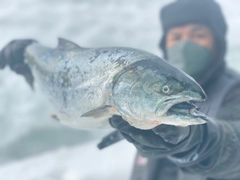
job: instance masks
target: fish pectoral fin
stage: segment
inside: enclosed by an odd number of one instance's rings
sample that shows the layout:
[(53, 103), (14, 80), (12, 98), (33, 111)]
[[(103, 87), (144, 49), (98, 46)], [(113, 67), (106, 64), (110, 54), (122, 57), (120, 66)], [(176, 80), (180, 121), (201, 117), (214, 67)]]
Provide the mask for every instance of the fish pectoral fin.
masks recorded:
[(77, 50), (85, 49), (87, 48), (83, 48), (76, 44), (70, 41), (63, 38), (58, 38), (58, 44), (57, 49), (64, 50), (74, 50), (78, 49)]
[(107, 117), (111, 117), (114, 113), (115, 115), (115, 108), (113, 106), (107, 105), (105, 106), (103, 106), (93, 110), (87, 112), (81, 115), (81, 117), (92, 117), (96, 118)]

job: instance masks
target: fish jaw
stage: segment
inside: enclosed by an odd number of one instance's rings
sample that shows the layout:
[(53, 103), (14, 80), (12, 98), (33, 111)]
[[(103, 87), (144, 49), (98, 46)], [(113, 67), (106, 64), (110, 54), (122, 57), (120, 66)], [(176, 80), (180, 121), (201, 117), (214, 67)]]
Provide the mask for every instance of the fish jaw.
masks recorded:
[(176, 114), (168, 115), (167, 114), (162, 117), (162, 122), (161, 124), (163, 124), (177, 126), (184, 126), (182, 127), (193, 125), (198, 125), (203, 124), (207, 122), (207, 120), (201, 116), (191, 116), (190, 114), (181, 116), (181, 115)]
[(175, 105), (169, 109), (167, 113), (166, 112), (162, 118), (163, 119), (162, 124), (173, 125), (178, 126), (182, 126), (197, 125), (206, 123), (208, 120), (207, 116), (197, 110), (197, 106), (191, 103), (187, 102), (183, 102)]
[[(157, 117), (152, 117), (152, 119), (135, 119), (127, 117), (123, 117), (124, 121), (125, 120), (131, 125), (135, 127), (140, 129), (147, 130), (154, 128), (162, 124), (176, 126), (182, 126), (182, 127), (194, 125), (198, 125), (206, 123), (208, 119), (206, 115), (196, 110), (197, 106), (192, 103), (186, 102), (184, 101), (182, 102), (174, 105), (168, 109), (168, 111), (162, 115)], [(183, 104), (187, 105), (189, 107), (184, 107), (180, 108), (176, 106), (183, 106)]]
[(156, 116), (162, 117), (160, 116), (162, 116), (173, 106), (177, 104), (179, 104), (185, 102), (195, 102), (204, 101), (204, 100), (201, 94), (203, 92), (198, 93), (193, 91), (184, 91), (178, 94), (173, 97), (167, 99), (163, 102), (159, 102), (157, 105), (156, 112), (155, 110)]

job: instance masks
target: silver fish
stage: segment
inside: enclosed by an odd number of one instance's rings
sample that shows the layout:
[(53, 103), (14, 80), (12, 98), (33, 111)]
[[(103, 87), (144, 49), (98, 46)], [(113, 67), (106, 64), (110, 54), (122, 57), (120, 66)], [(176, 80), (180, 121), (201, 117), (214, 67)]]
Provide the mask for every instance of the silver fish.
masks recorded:
[[(166, 124), (180, 126), (185, 126), (205, 123), (206, 121), (202, 115), (193, 110), (196, 107), (189, 102), (205, 100), (206, 96), (201, 87), (189, 76), (180, 70), (172, 66), (162, 59), (152, 54), (145, 51), (131, 48), (118, 47), (104, 48), (83, 48), (74, 43), (60, 38), (58, 44), (57, 48), (52, 48), (46, 47), (38, 43), (34, 43), (27, 47), (25, 51), (26, 62), (30, 67), (36, 80), (49, 97), (57, 110), (56, 118), (60, 120), (62, 123), (75, 128), (84, 129), (88, 129), (105, 128), (109, 127), (108, 119), (114, 115), (119, 115), (131, 125), (137, 128), (144, 129), (150, 129), (162, 124)], [(180, 106), (184, 102), (190, 105), (188, 108)]]

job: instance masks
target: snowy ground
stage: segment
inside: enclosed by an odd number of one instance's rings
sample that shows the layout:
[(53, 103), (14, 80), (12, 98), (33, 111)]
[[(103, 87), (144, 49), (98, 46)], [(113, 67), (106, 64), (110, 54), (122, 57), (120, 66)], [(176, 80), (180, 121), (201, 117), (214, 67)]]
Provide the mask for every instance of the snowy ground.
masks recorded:
[[(100, 152), (95, 149), (95, 141), (91, 144), (85, 145), (93, 140), (99, 140), (108, 131), (81, 131), (71, 129), (62, 125), (50, 118), (53, 109), (39, 91), (33, 92), (24, 81), (22, 77), (15, 75), (7, 68), (0, 72), (0, 165), (0, 178), (5, 180), (12, 179), (36, 180), (41, 179), (62, 179), (99, 180), (103, 179), (107, 180), (118, 179), (125, 180), (129, 176), (133, 155), (133, 150), (130, 145), (122, 143)], [(43, 44), (56, 47), (57, 37), (62, 37), (73, 41), (84, 47), (125, 46), (143, 49), (162, 56), (158, 48), (158, 43), (161, 36), (161, 31), (159, 23), (159, 9), (170, 0), (130, 0), (42, 0), (0, 0), (0, 49), (12, 39), (19, 38), (33, 38), (39, 41)], [(229, 50), (227, 58), (229, 66), (240, 71), (240, 40), (239, 36), (240, 26), (239, 0), (219, 0), (227, 19), (229, 26), (228, 40)]]
[(45, 153), (36, 157), (32, 158), (28, 158), (19, 162), (6, 165), (0, 168), (0, 179), (7, 180), (124, 180), (128, 179), (131, 173), (135, 150), (129, 143), (123, 141), (118, 144), (107, 148), (101, 151), (96, 148), (96, 142), (83, 146), (74, 147), (70, 148), (62, 148), (51, 152)]

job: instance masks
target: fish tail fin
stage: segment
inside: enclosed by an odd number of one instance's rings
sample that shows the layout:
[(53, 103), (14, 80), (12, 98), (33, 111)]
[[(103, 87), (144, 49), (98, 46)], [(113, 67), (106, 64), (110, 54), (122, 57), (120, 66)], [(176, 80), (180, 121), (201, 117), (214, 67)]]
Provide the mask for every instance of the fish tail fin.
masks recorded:
[(22, 75), (30, 86), (31, 86), (32, 89), (34, 89), (34, 79), (31, 70), (28, 65), (24, 62), (25, 57), (24, 56), (25, 51), (26, 47), (33, 43), (33, 42), (37, 42), (35, 40), (27, 39), (23, 39), (21, 40), (14, 40), (12, 41), (3, 48), (0, 53), (0, 69), (4, 69), (7, 66), (9, 66), (11, 70), (18, 74)]

